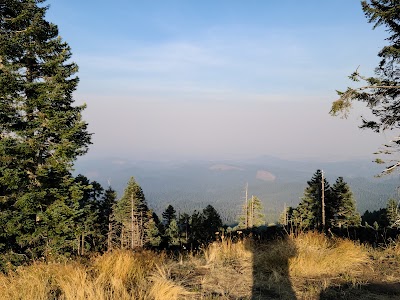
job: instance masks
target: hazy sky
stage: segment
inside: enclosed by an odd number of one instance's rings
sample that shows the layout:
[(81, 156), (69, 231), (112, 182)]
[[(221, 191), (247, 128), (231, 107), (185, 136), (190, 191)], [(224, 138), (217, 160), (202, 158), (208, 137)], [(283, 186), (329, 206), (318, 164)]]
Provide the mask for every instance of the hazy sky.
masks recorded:
[(391, 134), (380, 135), (357, 129), (361, 107), (354, 110), (351, 118), (347, 120), (332, 117), (328, 114), (331, 102), (337, 98), (335, 89), (344, 89), (351, 83), (347, 77), (360, 65), (360, 71), (370, 76), (378, 61), (377, 52), (385, 43), (386, 34), (382, 28), (373, 31), (363, 14), (359, 0), (338, 0), (332, 1), (310, 0), (251, 1), (219, 0), (143, 1), (121, 0), (110, 1), (78, 0), (59, 1), (51, 0), (47, 18), (59, 26), (61, 36), (72, 48), (74, 61), (79, 65), (80, 84), (75, 95), (77, 102), (88, 104), (84, 116), (93, 134), (93, 144), (87, 157), (120, 156), (135, 159), (162, 159), (191, 158), (224, 159), (251, 157), (266, 154), (289, 158), (312, 158), (339, 159), (370, 156), (381, 144), (391, 138)]

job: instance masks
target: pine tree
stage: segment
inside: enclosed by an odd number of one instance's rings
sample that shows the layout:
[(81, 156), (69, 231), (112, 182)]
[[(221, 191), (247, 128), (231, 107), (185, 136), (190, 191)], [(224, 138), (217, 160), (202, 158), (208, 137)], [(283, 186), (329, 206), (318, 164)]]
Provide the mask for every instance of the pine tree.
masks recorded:
[(288, 207), (285, 205), (284, 209), (279, 218), (279, 224), (286, 225), (284, 226), (292, 225), (294, 222), (293, 218), (294, 219), (293, 215), (294, 211), (294, 208), (290, 206)]
[(79, 206), (78, 207), (77, 213), (74, 219), (75, 226), (76, 248), (78, 254), (83, 255), (88, 251), (93, 250), (99, 250), (99, 247), (102, 242), (101, 227), (101, 220), (99, 217), (99, 206), (100, 198), (103, 194), (104, 190), (98, 182), (94, 181), (90, 182), (89, 179), (82, 175), (78, 175), (75, 179), (75, 184), (83, 189), (83, 194), (81, 198), (78, 202)]
[(144, 244), (148, 247), (156, 247), (160, 246), (162, 238), (159, 228), (159, 222), (158, 218), (155, 213), (151, 210), (149, 210), (148, 213), (148, 221), (145, 226), (145, 233), (147, 237), (146, 240), (146, 244)]
[[(362, 8), (369, 22), (374, 24), (373, 29), (383, 25), (390, 36), (386, 40), (389, 45), (383, 47), (378, 54), (381, 60), (378, 66), (375, 70), (376, 77), (366, 77), (359, 74), (358, 69), (349, 77), (354, 81), (363, 83), (361, 86), (356, 88), (348, 87), (345, 92), (339, 92), (340, 99), (332, 103), (331, 115), (336, 115), (341, 112), (346, 116), (352, 105), (352, 101), (358, 101), (365, 102), (374, 116), (372, 120), (363, 119), (361, 128), (367, 128), (372, 130), (378, 132), (388, 129), (395, 129), (399, 127), (400, 121), (400, 108), (399, 104), (400, 90), (400, 25), (400, 2), (397, 0), (372, 0), (368, 1), (362, 1)], [(399, 151), (400, 137), (392, 138), (392, 142), (384, 145), (384, 150), (377, 152), (384, 155)], [(391, 163), (386, 166), (385, 173), (392, 171), (400, 165), (400, 162)], [(386, 162), (380, 158), (375, 161), (382, 164)]]
[(116, 225), (113, 219), (113, 208), (116, 204), (117, 196), (116, 191), (110, 187), (105, 190), (103, 195), (98, 204), (99, 216), (98, 216), (101, 235), (103, 240), (99, 242), (101, 250), (107, 249), (108, 251), (112, 249), (115, 243), (116, 235)]
[(208, 234), (205, 222), (205, 218), (203, 214), (199, 211), (195, 210), (190, 217), (190, 221), (189, 226), (190, 229), (188, 239), (188, 244), (190, 244), (191, 249), (196, 248), (201, 245), (204, 244), (207, 239), (209, 234)]
[(241, 229), (257, 227), (264, 225), (265, 225), (265, 216), (263, 213), (263, 206), (260, 199), (256, 196), (252, 196), (251, 198), (246, 201), (242, 208), (242, 211), (240, 216), (239, 217), (239, 221), (238, 228)]
[(168, 244), (169, 247), (179, 246), (181, 244), (181, 240), (179, 228), (177, 223), (176, 219), (172, 219), (165, 231), (165, 234)]
[(168, 205), (168, 206), (162, 214), (163, 219), (163, 223), (167, 228), (172, 220), (176, 220), (176, 212), (173, 206), (172, 205)]
[(131, 177), (121, 199), (116, 204), (114, 208), (114, 215), (115, 219), (120, 225), (120, 239), (121, 247), (126, 248), (142, 248), (149, 242), (149, 233), (147, 230), (149, 226), (148, 222), (152, 219), (152, 215), (147, 205), (142, 189), (135, 180), (134, 177)]
[(91, 136), (87, 131), (87, 124), (81, 120), (81, 113), (85, 106), (73, 106), (74, 101), (72, 95), (77, 86), (78, 78), (74, 76), (77, 70), (76, 64), (70, 62), (71, 54), (70, 48), (58, 35), (57, 26), (45, 20), (46, 7), (42, 6), (43, 0), (4, 0), (0, 5), (0, 188), (0, 226), (5, 229), (0, 235), (0, 252), (10, 251), (25, 254), (29, 257), (47, 256), (72, 251), (75, 239), (74, 220), (79, 208), (79, 201), (83, 195), (81, 187), (74, 185), (74, 179), (71, 175), (72, 164), (77, 157), (87, 152)]
[(386, 209), (386, 216), (389, 228), (390, 227), (396, 227), (396, 228), (400, 227), (400, 213), (398, 203), (395, 199), (391, 198), (388, 201)]
[(263, 206), (261, 201), (258, 197), (254, 196), (253, 196), (251, 200), (252, 202), (250, 206), (250, 207), (252, 210), (252, 219), (251, 223), (253, 227), (257, 227), (265, 225), (265, 215), (263, 212)]
[(334, 184), (331, 189), (332, 209), (332, 217), (333, 217), (330, 221), (333, 226), (342, 227), (355, 226), (359, 226), (361, 223), (361, 218), (359, 214), (356, 210), (356, 207), (354, 198), (350, 188), (346, 182), (344, 182), (343, 178), (339, 177)]
[(184, 213), (180, 215), (178, 221), (178, 226), (181, 238), (182, 242), (186, 244), (190, 243), (189, 242), (189, 238), (191, 233), (191, 217), (189, 214), (185, 213)]
[[(322, 229), (322, 175), (322, 170), (317, 170), (314, 174), (311, 180), (307, 182), (308, 186), (305, 190), (301, 201), (299, 205), (294, 213), (294, 219), (296, 219), (297, 225), (303, 228), (318, 229)], [(325, 213), (326, 220), (332, 219), (333, 212), (331, 202), (330, 189), (329, 184), (324, 177), (324, 191)]]
[(203, 223), (204, 223), (203, 228), (205, 228), (206, 238), (204, 242), (208, 243), (215, 240), (216, 234), (216, 232), (219, 232), (222, 227), (223, 224), (220, 215), (212, 205), (208, 205), (207, 207), (203, 209), (203, 214), (204, 218)]
[(300, 213), (299, 208), (299, 207), (293, 209), (291, 219), (289, 220), (289, 224), (291, 221), (291, 223), (294, 227), (298, 227), (301, 229), (306, 229), (307, 227), (307, 223), (303, 223), (303, 215)]

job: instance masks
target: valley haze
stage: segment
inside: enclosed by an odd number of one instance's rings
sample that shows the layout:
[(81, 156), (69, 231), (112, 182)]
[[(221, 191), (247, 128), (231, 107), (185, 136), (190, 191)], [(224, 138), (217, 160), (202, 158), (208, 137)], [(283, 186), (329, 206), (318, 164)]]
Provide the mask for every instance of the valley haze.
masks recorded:
[(261, 156), (253, 159), (231, 160), (188, 160), (152, 161), (136, 160), (118, 157), (107, 157), (95, 159), (79, 159), (75, 166), (75, 174), (82, 174), (106, 187), (110, 185), (115, 189), (120, 198), (130, 177), (134, 176), (143, 189), (149, 205), (160, 215), (169, 204), (173, 205), (179, 213), (186, 212), (190, 213), (195, 209), (200, 210), (209, 204), (213, 205), (220, 213), (225, 223), (230, 224), (235, 223), (244, 202), (246, 182), (248, 184), (249, 196), (254, 195), (261, 199), (268, 222), (276, 222), (285, 205), (294, 207), (298, 205), (309, 180), (317, 169), (324, 170), (328, 182), (332, 185), (340, 175), (349, 184), (354, 194), (358, 211), (362, 214), (367, 210), (375, 210), (386, 206), (387, 200), (391, 197), (397, 198), (398, 176), (392, 175), (379, 178), (374, 177), (382, 170), (380, 165), (375, 164), (369, 159), (357, 159), (342, 161), (288, 160), (270, 156)]

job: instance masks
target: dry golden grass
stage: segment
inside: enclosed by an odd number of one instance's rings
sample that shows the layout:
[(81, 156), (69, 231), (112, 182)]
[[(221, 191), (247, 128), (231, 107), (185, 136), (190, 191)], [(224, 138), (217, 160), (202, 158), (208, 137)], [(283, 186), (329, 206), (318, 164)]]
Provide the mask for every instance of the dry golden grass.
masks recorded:
[(0, 294), (3, 300), (9, 300), (18, 299), (25, 300), (31, 299), (34, 300), (41, 300), (48, 299), (51, 294), (53, 277), (53, 271), (50, 265), (38, 264), (36, 263), (28, 267), (20, 268), (16, 271), (10, 272), (7, 276), (0, 273)]
[(204, 255), (207, 265), (234, 262), (238, 260), (248, 259), (252, 257), (252, 242), (248, 239), (241, 240), (235, 243), (230, 239), (225, 239), (218, 242), (213, 243), (204, 250)]
[(96, 275), (96, 280), (101, 286), (105, 287), (108, 293), (111, 294), (119, 293), (122, 298), (129, 297), (134, 295), (143, 294), (148, 287), (148, 282), (147, 278), (154, 269), (156, 264), (164, 263), (165, 257), (162, 255), (158, 255), (150, 251), (136, 252), (121, 250), (118, 251), (110, 252), (96, 258), (93, 264), (93, 270)]
[(252, 248), (252, 242), (247, 239), (235, 242), (230, 239), (225, 239), (219, 242), (215, 242), (204, 250), (204, 262), (203, 269), (199, 268), (197, 272), (202, 274), (200, 284), (200, 294), (205, 299), (246, 299), (250, 297), (252, 292), (253, 279), (252, 272), (253, 255)]
[(21, 267), (7, 275), (0, 275), (0, 298), (6, 300), (20, 299), (25, 300), (46, 300), (50, 299), (79, 300), (137, 299), (176, 299), (187, 292), (184, 288), (174, 283), (165, 276), (160, 276), (155, 264), (162, 264), (166, 260), (165, 256), (146, 251), (136, 253), (129, 251), (115, 251), (98, 257), (93, 260), (91, 267), (72, 262), (67, 264), (46, 263), (36, 263), (29, 266)]
[(77, 300), (84, 299), (97, 299), (101, 300), (106, 299), (106, 294), (104, 290), (97, 280), (93, 278), (88, 270), (85, 266), (77, 264), (68, 264), (66, 265), (52, 265), (54, 284), (58, 291), (60, 295), (57, 297), (60, 299)]
[(296, 254), (289, 259), (289, 271), (291, 276), (309, 277), (336, 276), (343, 273), (355, 273), (359, 270), (361, 266), (368, 262), (369, 258), (369, 253), (365, 247), (347, 239), (338, 239), (340, 238), (329, 239), (323, 234), (312, 232), (302, 233), (295, 237), (291, 235), (289, 238), (292, 242), (296, 250)]
[[(227, 239), (211, 244), (202, 254), (182, 256), (178, 261), (169, 258), (162, 254), (148, 251), (136, 252), (119, 250), (93, 258), (86, 266), (78, 262), (56, 263), (35, 263), (29, 266), (20, 267), (6, 275), (0, 274), (0, 299), (43, 300), (55, 299), (72, 300), (86, 299), (90, 300), (135, 299), (141, 300), (186, 299), (297, 299), (316, 299), (323, 293), (337, 295), (333, 288), (340, 284), (356, 283), (369, 281), (359, 271), (377, 272), (374, 278), (385, 278), (385, 283), (392, 283), (398, 280), (400, 261), (400, 243), (393, 243), (384, 250), (372, 250), (345, 239), (332, 239), (314, 232), (296, 234), (271, 242), (255, 243), (248, 239), (236, 242)], [(391, 263), (383, 263), (387, 257), (391, 257)], [(391, 272), (386, 272), (388, 267), (394, 268)], [(392, 264), (398, 260), (398, 265)], [(358, 287), (357, 293), (361, 293)]]
[(400, 259), (400, 237), (396, 238), (398, 239), (388, 241), (388, 243), (383, 247), (376, 249), (370, 249), (372, 254), (380, 256), (380, 258), (389, 256), (397, 258), (399, 261)]
[(291, 286), (297, 299), (319, 299), (319, 295), (331, 289), (336, 283), (354, 286), (358, 285), (362, 280), (360, 276), (370, 262), (370, 254), (365, 246), (356, 243), (347, 239), (335, 238), (328, 238), (323, 234), (315, 232), (308, 232), (289, 236), (287, 240), (294, 252), (288, 259), (288, 270)]
[(150, 297), (155, 300), (174, 299), (179, 299), (184, 296), (188, 296), (191, 294), (183, 287), (177, 282), (172, 279), (171, 274), (171, 270), (168, 266), (164, 265), (165, 266), (157, 266), (157, 270), (149, 277), (152, 283), (150, 290)]
[(343, 276), (350, 280), (368, 261), (369, 254), (366, 248), (348, 240), (342, 239), (331, 239), (320, 233), (310, 232), (290, 235), (285, 238), (269, 242), (257, 243), (246, 240), (233, 243), (229, 239), (211, 245), (204, 251), (205, 265), (209, 268), (209, 272), (202, 276), (201, 290), (206, 294), (212, 291), (222, 299), (245, 297), (278, 299), (311, 298), (316, 297), (320, 292), (330, 286), (330, 278)]

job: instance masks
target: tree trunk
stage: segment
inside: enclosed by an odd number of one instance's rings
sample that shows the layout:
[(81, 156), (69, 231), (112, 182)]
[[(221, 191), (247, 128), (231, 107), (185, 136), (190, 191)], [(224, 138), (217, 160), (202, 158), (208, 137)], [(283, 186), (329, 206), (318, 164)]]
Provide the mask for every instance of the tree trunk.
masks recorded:
[(110, 251), (111, 249), (111, 240), (112, 230), (112, 226), (110, 222), (109, 221), (108, 227), (107, 242), (107, 251)]
[(83, 231), (82, 236), (82, 240), (81, 253), (82, 257), (84, 254), (84, 250), (85, 246), (84, 248), (85, 240), (85, 236)]

